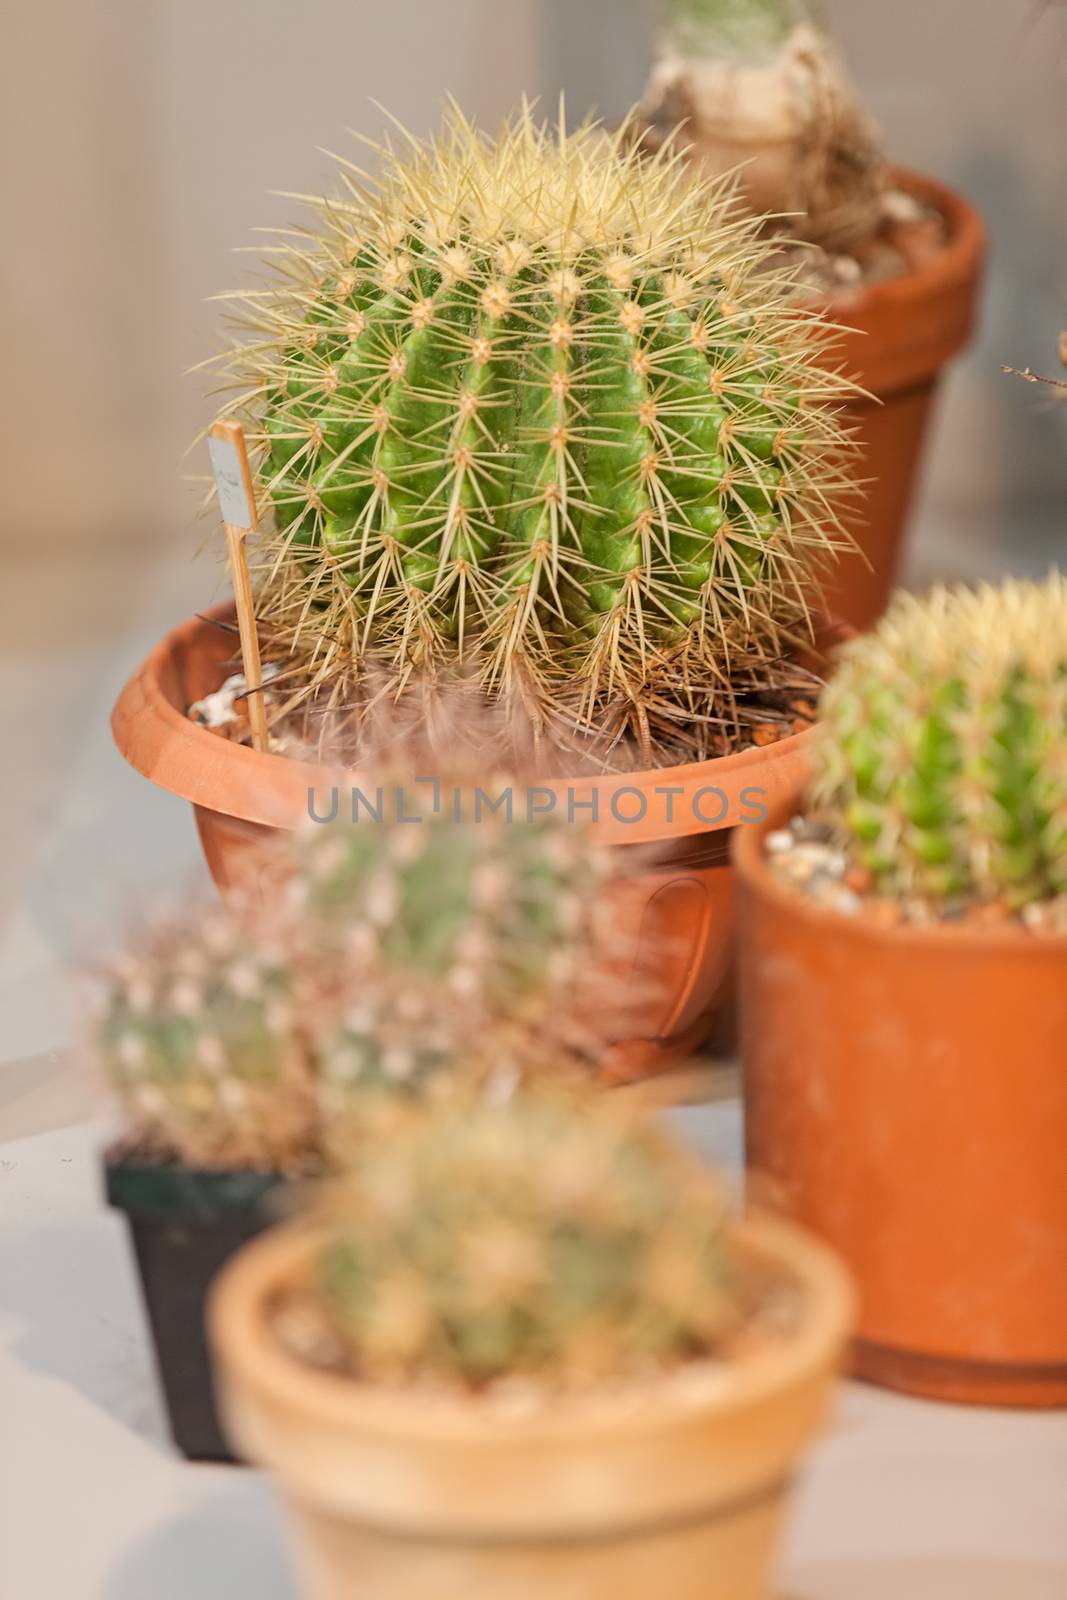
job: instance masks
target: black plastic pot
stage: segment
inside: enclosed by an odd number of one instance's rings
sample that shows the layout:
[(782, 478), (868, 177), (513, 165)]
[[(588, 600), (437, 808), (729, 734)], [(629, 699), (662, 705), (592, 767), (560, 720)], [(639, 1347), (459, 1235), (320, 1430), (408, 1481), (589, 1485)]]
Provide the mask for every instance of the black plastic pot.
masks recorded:
[(235, 1460), (219, 1428), (205, 1338), (203, 1314), (206, 1293), (212, 1278), (235, 1251), (279, 1218), (278, 1190), (288, 1182), (280, 1174), (244, 1171), (202, 1171), (174, 1165), (149, 1165), (108, 1157), (105, 1161), (107, 1203), (126, 1214), (132, 1238), (172, 1435), (181, 1452), (189, 1459), (228, 1462)]

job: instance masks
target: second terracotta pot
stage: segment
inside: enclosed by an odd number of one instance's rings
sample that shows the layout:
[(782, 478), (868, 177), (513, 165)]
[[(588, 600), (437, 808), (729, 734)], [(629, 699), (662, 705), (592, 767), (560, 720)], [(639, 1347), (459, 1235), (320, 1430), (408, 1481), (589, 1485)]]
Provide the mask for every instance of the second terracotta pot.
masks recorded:
[(775, 878), (764, 857), (765, 834), (800, 809), (800, 795), (776, 805), (768, 824), (740, 832), (737, 845), (740, 903), (742, 1025), (747, 1153), (753, 1192), (830, 1241), (853, 1269), (860, 1296), (855, 1372), (878, 1383), (939, 1399), (1019, 1406), (1067, 1405), (1067, 938), (950, 925), (882, 928), (870, 919), (821, 908)]
[(909, 171), (895, 171), (897, 186), (941, 216), (946, 236), (942, 247), (908, 274), (865, 286), (853, 296), (839, 295), (825, 307), (827, 315), (846, 329), (836, 360), (864, 392), (846, 405), (843, 418), (854, 430), (860, 450), (856, 473), (869, 486), (857, 512), (845, 519), (858, 551), (844, 554), (827, 585), (826, 598), (830, 612), (862, 631), (882, 613), (896, 578), (941, 375), (948, 362), (966, 346), (973, 330), (985, 249), (984, 230), (979, 214), (963, 196), (934, 180)]

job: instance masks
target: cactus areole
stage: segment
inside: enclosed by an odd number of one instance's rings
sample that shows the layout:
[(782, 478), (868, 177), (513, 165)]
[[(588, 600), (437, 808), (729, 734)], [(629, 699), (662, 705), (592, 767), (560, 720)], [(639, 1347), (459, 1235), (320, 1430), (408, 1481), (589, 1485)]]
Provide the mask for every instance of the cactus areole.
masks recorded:
[(732, 657), (775, 663), (805, 628), (814, 562), (833, 542), (835, 494), (845, 485), (847, 457), (832, 406), (846, 386), (818, 367), (828, 328), (788, 302), (788, 285), (766, 270), (766, 247), (735, 212), (729, 188), (700, 181), (668, 150), (648, 159), (593, 125), (569, 134), (539, 125), (525, 108), (494, 141), (453, 112), (436, 140), (381, 147), (375, 180), (342, 161), (340, 194), (316, 203), (313, 227), (281, 235), (266, 286), (230, 297), (246, 343), (224, 359), (233, 393), (225, 410), (249, 426), (262, 505), (272, 511), (259, 549), (257, 614), (272, 648), (290, 656), (293, 698), (346, 705), (366, 672), (397, 692), (415, 676), (465, 672), (536, 733), (632, 734), (647, 753), (658, 730), (729, 720)]

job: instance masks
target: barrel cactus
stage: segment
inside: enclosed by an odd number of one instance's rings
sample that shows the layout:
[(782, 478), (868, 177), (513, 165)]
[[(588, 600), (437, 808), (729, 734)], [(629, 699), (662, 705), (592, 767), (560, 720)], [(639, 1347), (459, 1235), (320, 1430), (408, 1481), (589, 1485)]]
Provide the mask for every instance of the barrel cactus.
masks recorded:
[(268, 286), (234, 296), (248, 341), (228, 358), (230, 413), (246, 420), (263, 504), (272, 508), (258, 567), (258, 615), (275, 653), (289, 657), (290, 705), (310, 697), (351, 705), (365, 676), (398, 693), (416, 673), (438, 677), (461, 670), (533, 735), (635, 735), (644, 755), (673, 729), (737, 731), (739, 682), (773, 683), (776, 664), (805, 624), (814, 565), (835, 541), (834, 500), (847, 475), (847, 454), (832, 406), (846, 386), (819, 366), (829, 334), (816, 317), (793, 306), (752, 225), (735, 217), (729, 191), (700, 181), (669, 151), (643, 158), (625, 133), (542, 128), (525, 109), (493, 141), (454, 112), (436, 140), (383, 148), (376, 181), (343, 163), (341, 194), (321, 203), (314, 226), (282, 241)]
[(831, 818), (841, 839), (890, 895), (996, 901), (1017, 909), (1067, 892), (1067, 581), (1058, 572), (1042, 583), (1011, 581), (974, 590), (940, 587), (921, 599), (900, 593), (874, 634), (848, 643), (822, 701), (822, 727), (813, 792), (816, 811)]
[[(306, 1289), (320, 1321), (311, 1348), (364, 1380), (480, 1387), (500, 1377), (545, 1379), (562, 1385), (635, 1375), (716, 1351), (736, 1319), (727, 1209), (717, 1179), (652, 1124), (629, 1121), (600, 1101), (578, 1107), (565, 1097), (518, 1095), (503, 1105), (450, 1103), (403, 1127), (387, 1145), (376, 1145), (322, 1204), (324, 1236)], [(278, 1331), (316, 1327), (305, 1306), (300, 1317), (281, 1318)]]
[(94, 1037), (95, 1058), (121, 1100), (126, 1122), (125, 1142), (131, 1153), (152, 1160), (177, 1160), (193, 1168), (285, 1169), (305, 1165), (314, 1145), (315, 1104), (307, 1055), (295, 1028), (291, 972), (252, 944), (225, 915), (217, 912), (198, 921), (176, 922), (143, 939), (138, 953), (120, 957), (110, 972)]

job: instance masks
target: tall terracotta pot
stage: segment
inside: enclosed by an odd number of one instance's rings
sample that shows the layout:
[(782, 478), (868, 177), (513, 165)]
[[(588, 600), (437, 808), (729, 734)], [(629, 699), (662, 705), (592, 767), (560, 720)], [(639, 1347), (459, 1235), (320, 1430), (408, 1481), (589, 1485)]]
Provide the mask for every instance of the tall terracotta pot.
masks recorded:
[(948, 362), (964, 348), (972, 333), (985, 250), (984, 232), (980, 216), (965, 198), (946, 186), (903, 169), (894, 175), (900, 187), (942, 215), (947, 235), (945, 246), (913, 272), (835, 298), (826, 308), (827, 314), (847, 329), (834, 361), (866, 392), (845, 407), (845, 420), (854, 428), (860, 447), (858, 474), (869, 484), (863, 502), (846, 522), (859, 550), (844, 555), (826, 589), (829, 612), (863, 631), (881, 614), (896, 579), (941, 373)]
[(740, 891), (740, 967), (747, 1156), (755, 1192), (825, 1238), (847, 1260), (857, 1280), (860, 1300), (854, 1370), (873, 1382), (945, 1400), (1023, 1406), (1067, 1405), (1067, 939), (969, 926), (891, 927), (820, 907), (777, 881), (763, 856), (766, 833), (800, 808), (796, 795), (775, 806), (768, 824), (739, 831), (736, 853)]
[[(731, 831), (758, 816), (797, 780), (807, 732), (717, 760), (614, 777), (547, 784), (538, 805), (552, 803), (561, 814), (590, 821), (596, 842), (629, 850), (638, 893), (627, 896), (627, 917), (634, 921), (634, 969), (655, 968), (661, 1001), (618, 1039), (604, 1070), (620, 1082), (658, 1071), (686, 1058), (707, 1037), (730, 980), (734, 931), (734, 885), (728, 850)], [(112, 729), (119, 749), (133, 766), (154, 782), (192, 802), (207, 864), (223, 891), (254, 867), (257, 847), (275, 830), (293, 829), (307, 817), (310, 791), (323, 815), (334, 787), (343, 806), (360, 776), (232, 744), (188, 720), (186, 707), (218, 687), (232, 663), (234, 637), (213, 623), (229, 620), (233, 612), (222, 606), (206, 618), (192, 618), (162, 640), (123, 689), (113, 712)], [(828, 627), (823, 643), (828, 647), (838, 635)]]
[(312, 1235), (294, 1225), (266, 1234), (233, 1259), (216, 1282), (208, 1312), (223, 1423), (239, 1453), (275, 1474), (290, 1508), (306, 1600), (438, 1600), (445, 1596), (522, 1600), (644, 1599), (659, 1593), (678, 1600), (762, 1600), (766, 1598), (788, 1492), (799, 1460), (823, 1425), (852, 1310), (845, 1273), (824, 1248), (781, 1223), (750, 1220), (737, 1232), (740, 1249), (797, 1280), (803, 1297), (799, 1326), (788, 1340), (739, 1360), (702, 1388), (661, 1378), (628, 1397), (611, 1391), (563, 1397), (545, 1408), (501, 1410), (482, 1398), (375, 1389), (302, 1365), (276, 1343), (269, 1314), (280, 1292), (305, 1276)]

